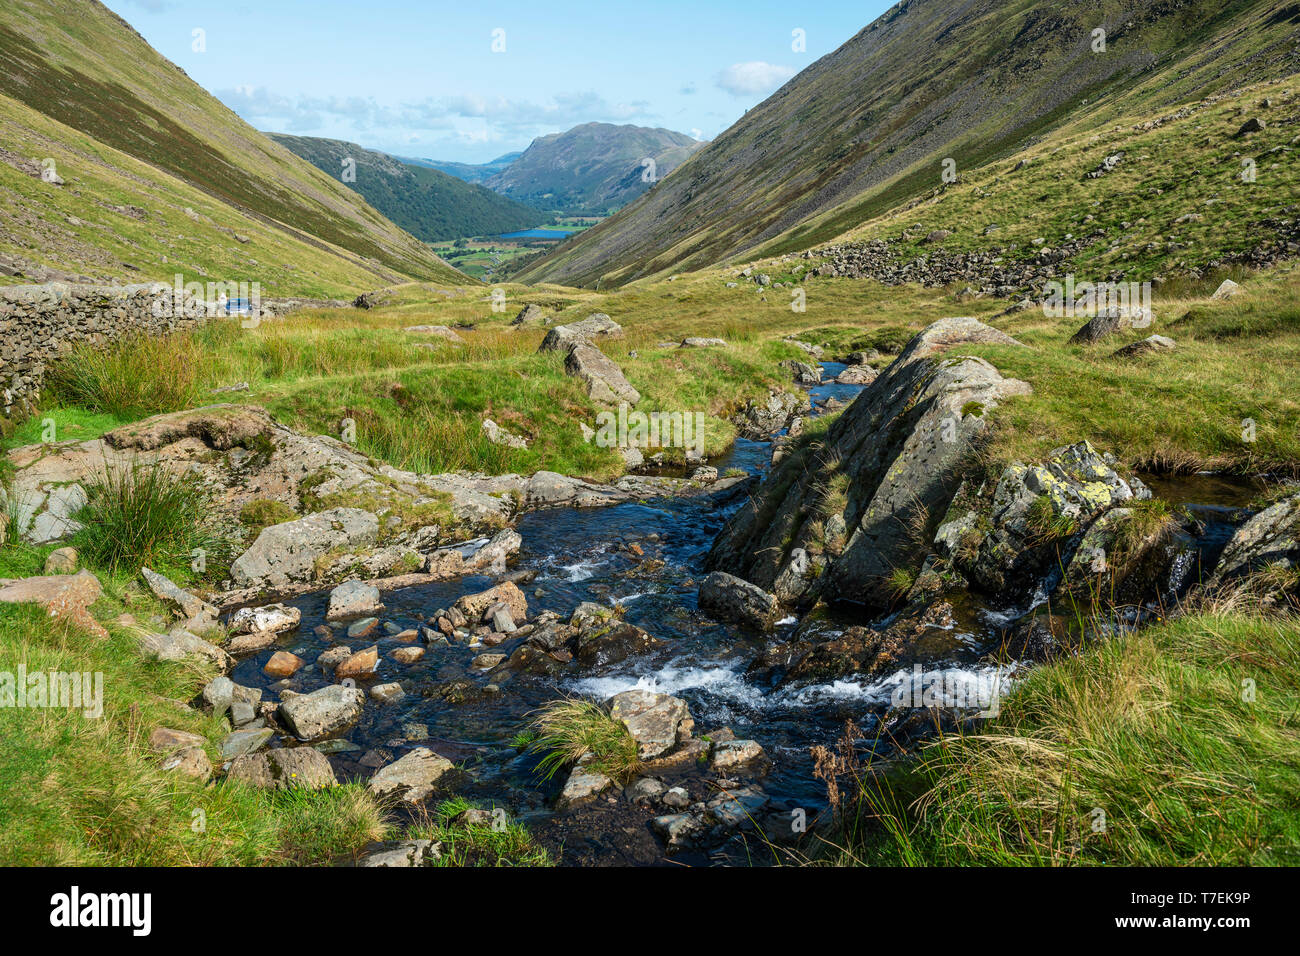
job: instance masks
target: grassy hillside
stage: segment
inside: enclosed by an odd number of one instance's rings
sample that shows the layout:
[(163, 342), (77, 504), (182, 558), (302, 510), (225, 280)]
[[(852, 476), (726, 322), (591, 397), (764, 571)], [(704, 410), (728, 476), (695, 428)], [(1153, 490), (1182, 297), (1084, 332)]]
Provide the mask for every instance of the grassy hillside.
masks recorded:
[[(113, 163), (120, 170), (122, 153), (154, 168), (148, 179), (172, 177), (226, 208), (216, 220), (248, 219), (282, 235), (277, 244), (291, 238), (335, 255), (344, 250), (352, 261), (368, 261), (371, 271), (447, 282), (457, 276), (422, 243), (399, 229), (347, 188), (258, 133), (153, 50), (127, 24), (94, 0), (14, 0), (0, 9), (0, 70), (4, 93), (6, 167), (13, 168), (63, 152), (67, 165), (57, 167), (62, 178), (88, 174), (105, 147), (115, 151)], [(66, 267), (105, 265), (93, 241), (83, 260), (78, 243), (63, 246)], [(39, 207), (21, 213), (29, 233), (63, 229)], [(40, 124), (16, 106), (14, 100), (59, 124)], [(67, 127), (89, 137), (74, 145), (65, 143)], [(13, 144), (25, 138), (29, 152), (17, 152)], [(130, 202), (149, 211), (150, 202)]]
[(653, 181), (642, 179), (647, 170), (642, 161), (653, 159), (655, 179), (661, 179), (682, 163), (704, 144), (678, 132), (627, 125), (588, 123), (561, 133), (537, 138), (519, 158), (500, 173), (484, 181), (486, 185), (498, 192), (537, 207), (570, 215), (602, 214), (621, 207), (652, 188)]
[[(806, 69), (697, 154), (686, 169), (657, 186), (646, 197), (522, 274), (524, 281), (558, 281), (574, 284), (617, 283), (671, 269), (695, 268), (752, 253), (764, 243), (809, 223), (787, 247), (804, 249), (923, 196), (942, 184), (943, 159), (952, 158), (959, 176), (1053, 137), (1061, 126), (1083, 119), (1098, 133), (1120, 114), (1154, 113), (1247, 83), (1293, 74), (1300, 62), (1293, 40), (1297, 12), (1279, 0), (1192, 0), (1179, 4), (1022, 0), (978, 0), (957, 5), (937, 0), (913, 0), (896, 6), (836, 51)], [(1095, 51), (1095, 29), (1105, 30), (1105, 52)], [(1032, 214), (1036, 197), (1023, 196), (1021, 214)]]
[(474, 236), (495, 235), (538, 226), (548, 218), (539, 211), (435, 169), (406, 164), (393, 157), (340, 140), (273, 134), (269, 137), (329, 175), (340, 178), (345, 158), (355, 161), (355, 182), (345, 181), (379, 211), (417, 238), (431, 242)]

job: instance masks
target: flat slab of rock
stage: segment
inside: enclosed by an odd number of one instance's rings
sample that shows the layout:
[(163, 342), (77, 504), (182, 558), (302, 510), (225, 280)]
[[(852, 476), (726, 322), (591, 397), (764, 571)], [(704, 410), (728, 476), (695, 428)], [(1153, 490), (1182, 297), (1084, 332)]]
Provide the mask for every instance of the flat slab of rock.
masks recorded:
[(330, 597), (325, 620), (338, 621), (378, 614), (384, 609), (378, 587), (357, 580), (352, 580), (343, 583), (332, 590)]
[(637, 744), (639, 757), (644, 760), (656, 758), (673, 749), (683, 737), (688, 737), (693, 726), (687, 703), (680, 698), (647, 690), (635, 689), (617, 694), (607, 702), (611, 718), (623, 723)]
[(173, 751), (164, 758), (160, 766), (164, 771), (179, 773), (205, 783), (212, 777), (213, 769), (211, 761), (203, 747), (192, 745)]
[(682, 340), (680, 344), (680, 348), (700, 348), (725, 347), (727, 344), (724, 339), (713, 337), (687, 337)]
[(297, 696), (282, 702), (278, 709), (280, 719), (298, 739), (307, 742), (319, 740), (350, 726), (360, 717), (364, 702), (364, 694), (358, 688), (339, 685), (332, 685), (308, 694)]
[(589, 802), (601, 793), (613, 787), (613, 780), (604, 774), (590, 767), (590, 756), (580, 759), (571, 772), (555, 804), (557, 810), (570, 809)]
[(0, 579), (0, 603), (35, 603), (45, 608), (51, 617), (66, 618), (99, 637), (107, 638), (108, 634), (87, 610), (101, 595), (102, 589), (98, 579), (87, 569), (75, 575), (56, 575), (14, 579)]
[(301, 621), (301, 613), (299, 609), (280, 604), (273, 604), (260, 607), (239, 609), (230, 619), (230, 629), (233, 634), (245, 634), (257, 632), (268, 632), (276, 634), (296, 629)]
[(283, 587), (296, 582), (311, 581), (314, 575), (316, 560), (332, 552), (345, 552), (372, 547), (377, 540), (379, 528), (378, 517), (366, 511), (352, 508), (337, 508), (269, 527), (262, 531), (251, 547), (231, 565), (232, 580), (240, 587)]
[(185, 618), (193, 618), (203, 616), (216, 617), (217, 609), (196, 596), (174, 584), (170, 579), (147, 568), (142, 568), (141, 575), (154, 595), (161, 600), (177, 607)]
[(453, 769), (453, 763), (425, 747), (417, 747), (399, 759), (379, 770), (367, 784), (369, 790), (378, 796), (398, 796), (406, 803), (418, 803), (430, 794), (437, 783), (445, 774)]
[(441, 844), (425, 839), (420, 839), (389, 844), (368, 854), (357, 865), (361, 867), (372, 868), (415, 868), (436, 866), (441, 857)]
[(603, 313), (595, 313), (580, 322), (556, 326), (549, 330), (538, 351), (565, 351), (580, 343), (587, 343), (596, 338), (621, 336), (622, 330), (620, 326)]
[(1174, 340), (1157, 334), (1153, 334), (1147, 338), (1123, 347), (1112, 353), (1112, 358), (1124, 358), (1133, 357), (1152, 352), (1171, 352), (1176, 350), (1176, 344)]
[(241, 756), (234, 760), (227, 774), (227, 779), (237, 780), (250, 786), (268, 789), (284, 789), (303, 788), (315, 790), (338, 785), (338, 780), (327, 757), (312, 746), (279, 749)]
[(716, 771), (724, 772), (738, 768), (764, 758), (765, 754), (763, 748), (753, 740), (738, 739), (716, 742), (710, 756), (710, 767)]

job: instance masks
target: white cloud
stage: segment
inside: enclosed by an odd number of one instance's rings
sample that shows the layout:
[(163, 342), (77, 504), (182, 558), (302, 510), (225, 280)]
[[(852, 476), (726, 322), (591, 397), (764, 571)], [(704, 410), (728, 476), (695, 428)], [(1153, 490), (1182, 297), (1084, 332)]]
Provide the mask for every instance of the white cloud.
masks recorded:
[(742, 97), (770, 93), (792, 77), (798, 72), (793, 68), (761, 61), (734, 64), (721, 71), (715, 78), (715, 85), (734, 96)]

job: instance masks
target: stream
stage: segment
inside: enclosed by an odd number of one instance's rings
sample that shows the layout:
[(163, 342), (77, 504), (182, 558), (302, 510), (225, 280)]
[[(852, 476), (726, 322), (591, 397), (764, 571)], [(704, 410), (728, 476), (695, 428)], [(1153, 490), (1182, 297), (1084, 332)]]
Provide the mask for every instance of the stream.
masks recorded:
[[(511, 645), (430, 647), (420, 661), (405, 667), (387, 657), (401, 643), (395, 636), (379, 636), (380, 669), (375, 682), (401, 680), (409, 692), (388, 704), (368, 701), (359, 723), (327, 747), (342, 777), (363, 777), (415, 745), (428, 746), (462, 767), (453, 791), (482, 805), (504, 807), (511, 816), (529, 824), (542, 842), (563, 850), (563, 862), (658, 864), (669, 858), (646, 824), (657, 813), (605, 796), (590, 807), (558, 814), (548, 809), (564, 780), (541, 781), (535, 771), (537, 758), (514, 743), (535, 709), (559, 697), (579, 695), (602, 699), (636, 686), (680, 696), (688, 703), (697, 735), (725, 727), (762, 745), (772, 765), (759, 783), (777, 806), (805, 808), (810, 819), (826, 805), (826, 786), (814, 777), (810, 746), (832, 743), (849, 719), (871, 734), (899, 684), (911, 678), (911, 667), (872, 679), (853, 677), (774, 690), (745, 676), (747, 669), (767, 645), (788, 639), (797, 625), (792, 617), (767, 636), (713, 620), (696, 607), (704, 560), (716, 536), (744, 496), (734, 496), (721, 506), (706, 497), (631, 503), (597, 509), (560, 509), (527, 513), (516, 524), (524, 544), (511, 572), (536, 574), (521, 585), (533, 614), (550, 609), (566, 620), (581, 601), (623, 607), (625, 619), (664, 641), (658, 650), (595, 671), (575, 668), (559, 678), (520, 673), (488, 676), (471, 668), (471, 660), (485, 651), (509, 651)], [(1025, 610), (987, 608), (972, 600), (954, 603), (954, 625), (928, 631), (913, 650), (917, 661), (960, 682), (1007, 684), (1016, 668), (998, 670), (980, 660), (998, 644), (1004, 627)], [(1205, 525), (1196, 545), (1203, 563), (1211, 563), (1245, 515), (1239, 507), (1255, 489), (1217, 476), (1167, 479), (1144, 477), (1156, 495), (1189, 507)], [(471, 576), (385, 592), (383, 621), (390, 634), (425, 624), (435, 609), (450, 607), (460, 595), (486, 590), (497, 581), (490, 576)], [(291, 600), (302, 612), (302, 626), (279, 643), (308, 662), (341, 641), (358, 651), (376, 638), (326, 640), (312, 631), (324, 622), (329, 590)], [(241, 660), (229, 676), (242, 685), (310, 692), (332, 681), (310, 663), (285, 682), (274, 682), (261, 671), (273, 648)], [(770, 443), (740, 440), (713, 466), (762, 473), (770, 466)], [(862, 387), (830, 383), (809, 388), (815, 413), (828, 399), (850, 402)], [(421, 691), (459, 679), (476, 687), (456, 703)], [(676, 853), (673, 862), (733, 862), (718, 854)], [(820, 621), (827, 635), (853, 621)], [(828, 380), (838, 375), (844, 365), (823, 364)]]

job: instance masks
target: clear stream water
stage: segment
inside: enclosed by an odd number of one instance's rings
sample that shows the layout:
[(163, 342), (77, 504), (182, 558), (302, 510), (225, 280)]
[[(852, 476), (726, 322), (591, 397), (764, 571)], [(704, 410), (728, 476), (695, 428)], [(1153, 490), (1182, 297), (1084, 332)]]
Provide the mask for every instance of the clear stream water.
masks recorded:
[[(521, 674), (492, 677), (501, 690), (453, 704), (420, 691), (445, 681), (469, 680), (479, 689), (490, 680), (469, 664), (481, 652), (509, 652), (514, 645), (429, 647), (422, 661), (404, 667), (386, 656), (401, 644), (390, 636), (377, 639), (381, 660), (377, 682), (402, 680), (412, 691), (386, 705), (368, 700), (361, 721), (344, 736), (334, 757), (343, 774), (368, 775), (367, 752), (386, 763), (413, 745), (428, 745), (468, 771), (455, 788), (462, 794), (543, 826), (552, 816), (547, 808), (561, 781), (541, 782), (534, 771), (536, 760), (511, 742), (527, 725), (529, 712), (563, 694), (602, 698), (637, 686), (682, 696), (688, 703), (699, 734), (727, 726), (739, 737), (758, 740), (773, 762), (761, 785), (773, 797), (814, 812), (825, 804), (825, 787), (813, 777), (809, 746), (830, 743), (850, 718), (869, 733), (909, 670), (870, 679), (853, 676), (831, 682), (773, 690), (746, 677), (747, 668), (770, 642), (787, 639), (796, 627), (792, 618), (768, 636), (716, 621), (698, 609), (696, 596), (706, 554), (740, 497), (720, 506), (706, 499), (670, 499), (593, 509), (561, 509), (526, 514), (516, 524), (524, 545), (513, 569), (536, 572), (524, 588), (533, 614), (549, 608), (566, 619), (581, 601), (624, 607), (625, 619), (664, 641), (660, 650), (599, 670), (574, 669), (556, 678)], [(955, 627), (926, 634), (916, 650), (927, 671), (942, 670), (965, 683), (1005, 682), (1009, 676), (981, 662), (1016, 612), (971, 604), (957, 607)], [(1176, 503), (1195, 502), (1207, 527), (1201, 546), (1215, 555), (1242, 517), (1235, 507), (1251, 493), (1237, 483), (1208, 477), (1175, 481), (1150, 480), (1154, 491)], [(644, 830), (648, 810), (629, 824), (611, 809), (609, 832), (589, 813), (583, 824), (581, 861), (656, 862), (657, 846)], [(473, 576), (384, 593), (386, 611), (381, 619), (404, 629), (424, 624), (435, 610), (450, 607), (459, 596), (491, 587), (492, 577)], [(291, 601), (303, 611), (302, 627), (280, 643), (309, 662), (338, 642), (359, 650), (376, 639), (328, 641), (312, 633), (325, 617), (328, 590)], [(770, 444), (741, 439), (716, 466), (762, 473), (770, 466)], [(270, 687), (262, 668), (273, 647), (238, 663), (230, 676), (242, 685)], [(816, 409), (830, 399), (850, 401), (861, 388), (830, 383), (809, 389)], [(303, 693), (326, 685), (328, 679), (310, 663), (283, 685)], [(625, 845), (639, 826), (642, 851), (630, 859)], [(837, 376), (844, 366), (825, 362), (826, 378)], [(831, 633), (846, 623), (830, 620), (822, 626)], [(573, 847), (573, 832), (554, 838)]]

